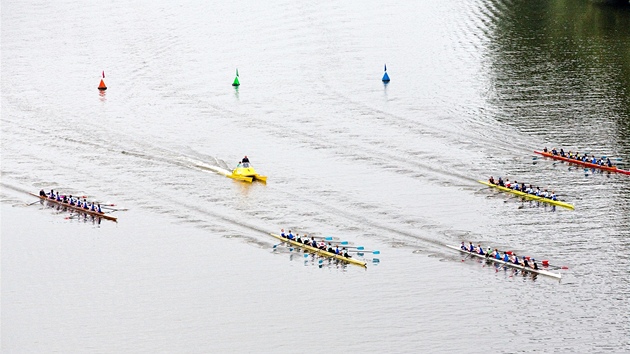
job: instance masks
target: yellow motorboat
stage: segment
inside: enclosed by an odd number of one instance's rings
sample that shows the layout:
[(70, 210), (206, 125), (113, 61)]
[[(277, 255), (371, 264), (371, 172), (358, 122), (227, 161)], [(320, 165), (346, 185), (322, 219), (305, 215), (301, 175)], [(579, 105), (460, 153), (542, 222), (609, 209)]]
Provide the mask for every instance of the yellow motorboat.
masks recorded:
[(232, 172), (228, 177), (234, 179), (243, 181), (251, 183), (254, 180), (260, 181), (266, 184), (267, 176), (263, 176), (258, 174), (257, 173), (250, 163), (246, 162), (244, 163), (239, 163), (238, 165)]

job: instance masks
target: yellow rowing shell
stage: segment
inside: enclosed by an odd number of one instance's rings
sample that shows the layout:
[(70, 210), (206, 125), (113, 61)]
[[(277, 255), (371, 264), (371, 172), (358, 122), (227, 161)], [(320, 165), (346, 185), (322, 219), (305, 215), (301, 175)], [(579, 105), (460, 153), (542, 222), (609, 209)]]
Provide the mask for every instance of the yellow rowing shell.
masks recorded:
[(533, 195), (518, 191), (505, 187), (489, 183), (489, 182), (479, 180), (478, 182), (487, 186), (491, 187), (496, 188), (502, 191), (512, 193), (531, 200), (541, 201), (547, 203), (564, 207), (569, 209), (574, 210), (574, 206), (570, 204), (563, 202)]
[(281, 236), (270, 232), (270, 235), (282, 241), (309, 251), (315, 254), (318, 254), (325, 257), (338, 259), (344, 262), (353, 264), (364, 267), (367, 267), (366, 262), (360, 261), (352, 258), (348, 258), (341, 255), (336, 254), (319, 249), (296, 241), (281, 237)]

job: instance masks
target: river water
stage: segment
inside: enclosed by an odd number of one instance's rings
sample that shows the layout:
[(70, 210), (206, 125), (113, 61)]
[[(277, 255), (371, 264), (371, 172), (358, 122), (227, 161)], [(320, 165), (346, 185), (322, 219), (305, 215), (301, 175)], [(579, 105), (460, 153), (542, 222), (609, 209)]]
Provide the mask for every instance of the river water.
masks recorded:
[[(394, 2), (223, 2), (183, 1), (43, 2), (9, 0), (2, 3), (1, 227), (2, 235), (2, 351), (7, 353), (218, 352), (302, 353), (331, 352), (629, 352), (630, 177), (593, 171), (535, 157), (532, 150), (555, 147), (630, 161), (630, 10), (582, 0)], [(316, 259), (276, 243), (269, 234), (282, 228), (320, 236), (332, 235), (381, 253), (367, 255), (368, 269)], [(495, 268), (461, 256), (443, 245), (476, 242), (565, 266), (561, 280)], [(56, 189), (130, 209), (115, 212), (119, 223), (72, 218), (70, 214), (36, 202), (26, 193)], [(526, 202), (495, 192), (475, 181), (492, 176), (530, 182), (556, 191), (561, 199), (575, 205), (575, 211)], [(219, 168), (232, 168), (246, 154), (268, 184), (237, 182), (214, 172)], [(107, 92), (96, 90), (104, 70)], [(381, 83), (385, 63), (392, 82)], [(237, 67), (241, 86), (231, 87)]]

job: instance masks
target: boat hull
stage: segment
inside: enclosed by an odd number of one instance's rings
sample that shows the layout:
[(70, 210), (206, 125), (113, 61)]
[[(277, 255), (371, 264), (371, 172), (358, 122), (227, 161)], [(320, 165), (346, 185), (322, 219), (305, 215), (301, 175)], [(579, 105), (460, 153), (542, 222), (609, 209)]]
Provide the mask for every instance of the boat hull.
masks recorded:
[(534, 151), (534, 153), (547, 157), (554, 159), (559, 160), (578, 165), (580, 165), (591, 168), (598, 169), (606, 171), (630, 175), (630, 171), (617, 168), (616, 166), (610, 167), (606, 166), (602, 166), (588, 162), (581, 161), (557, 155), (554, 155), (548, 152)]
[(574, 210), (574, 206), (570, 204), (563, 202), (555, 200), (555, 201), (550, 199), (537, 196), (518, 191), (505, 187), (489, 183), (488, 182), (479, 180), (478, 182), (487, 186), (495, 188), (505, 192), (508, 192), (513, 194), (518, 195), (527, 199), (539, 201), (563, 207), (569, 209)]
[(561, 279), (561, 274), (557, 273), (550, 272), (542, 269), (536, 270), (535, 269), (522, 266), (516, 264), (495, 259), (496, 258), (486, 258), (485, 255), (481, 255), (473, 252), (465, 251), (458, 247), (450, 245), (444, 245), (447, 247), (458, 251), (463, 253), (487, 260), (487, 261), (491, 261), (495, 263), (500, 264), (514, 268), (519, 269), (533, 273), (539, 274), (559, 279)]
[(29, 194), (42, 200), (47, 201), (51, 203), (58, 204), (68, 208), (69, 209), (81, 212), (86, 214), (105, 219), (117, 222), (117, 218), (110, 215), (108, 215), (89, 210), (84, 209), (80, 207), (75, 206), (45, 197), (40, 196), (32, 193)]
[(337, 259), (347, 263), (349, 263), (364, 267), (367, 267), (366, 262), (361, 261), (353, 258), (347, 258), (341, 255), (336, 254), (319, 249), (296, 241), (281, 237), (281, 236), (270, 232), (270, 235), (282, 241), (301, 248), (311, 252), (311, 253), (318, 254), (325, 257)]
[(255, 180), (264, 183), (267, 181), (267, 176), (260, 175), (251, 167), (238, 167), (232, 171), (232, 173), (227, 177), (234, 179), (251, 183)]

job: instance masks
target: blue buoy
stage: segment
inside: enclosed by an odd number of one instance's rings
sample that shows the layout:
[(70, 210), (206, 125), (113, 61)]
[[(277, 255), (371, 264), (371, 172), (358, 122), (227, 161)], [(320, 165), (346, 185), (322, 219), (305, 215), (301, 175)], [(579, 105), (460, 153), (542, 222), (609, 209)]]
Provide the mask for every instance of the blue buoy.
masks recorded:
[(386, 83), (390, 81), (390, 79), (387, 73), (386, 63), (384, 66), (384, 74), (382, 80), (382, 81)]

